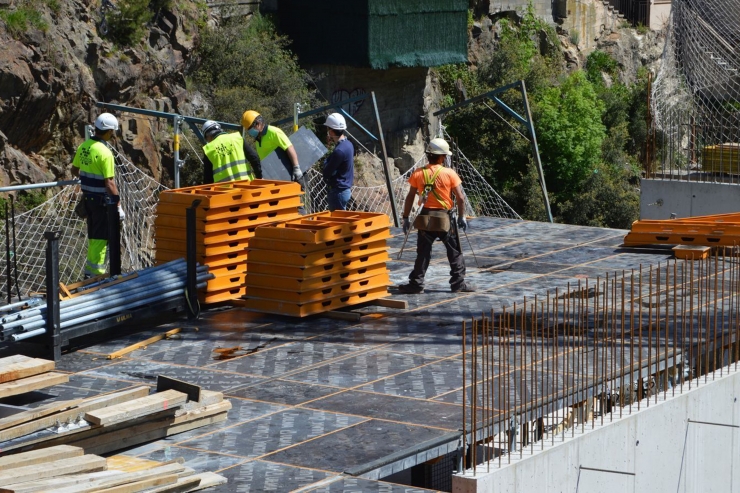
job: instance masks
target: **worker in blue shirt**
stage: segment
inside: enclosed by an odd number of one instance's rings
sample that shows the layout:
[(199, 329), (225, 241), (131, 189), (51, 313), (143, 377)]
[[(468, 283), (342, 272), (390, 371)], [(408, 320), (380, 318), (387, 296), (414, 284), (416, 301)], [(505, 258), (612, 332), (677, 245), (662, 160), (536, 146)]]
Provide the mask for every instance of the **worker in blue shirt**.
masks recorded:
[(354, 179), (354, 147), (345, 134), (347, 128), (345, 119), (340, 113), (333, 113), (327, 117), (325, 124), (327, 128), (327, 139), (335, 144), (335, 148), (323, 164), (322, 174), (328, 187), (327, 199), (329, 211), (345, 210), (351, 196), (351, 189)]

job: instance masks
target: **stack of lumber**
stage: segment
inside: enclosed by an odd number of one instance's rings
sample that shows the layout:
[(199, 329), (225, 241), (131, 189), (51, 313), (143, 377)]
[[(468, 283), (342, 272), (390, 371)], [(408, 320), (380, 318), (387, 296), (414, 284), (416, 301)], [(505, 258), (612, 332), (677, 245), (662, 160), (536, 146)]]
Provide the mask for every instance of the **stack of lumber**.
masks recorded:
[(85, 454), (83, 448), (65, 445), (60, 445), (39, 450), (27, 452), (0, 458), (0, 493), (33, 493), (37, 492), (78, 493), (104, 492), (108, 493), (161, 492), (186, 492), (202, 490), (214, 486), (226, 483), (226, 478), (210, 472), (197, 474), (194, 470), (181, 464), (181, 459), (165, 463), (125, 456), (115, 456), (107, 459), (91, 454)]
[(705, 146), (702, 150), (702, 170), (708, 172), (719, 173), (736, 174), (740, 173), (740, 144), (736, 143), (724, 143), (722, 144)]
[(386, 242), (390, 235), (390, 221), (386, 214), (340, 211), (334, 211), (305, 216), (297, 220), (257, 228), (254, 237), (250, 243), (246, 282), (247, 294), (244, 298), (244, 306), (253, 311), (301, 317), (367, 302), (387, 296), (390, 280), (386, 263), (389, 259)]
[(200, 302), (209, 303), (237, 299), (245, 294), (244, 280), (247, 255), (246, 248), (257, 226), (292, 219), (299, 217), (298, 209), (301, 205), (300, 183), (268, 180), (243, 180), (212, 185), (198, 186), (164, 191), (160, 194), (155, 223), (156, 249), (156, 259), (159, 264), (186, 256), (186, 211), (196, 199), (201, 201), (196, 213), (196, 229), (197, 233), (196, 250), (198, 263), (209, 265), (209, 272), (215, 276), (200, 293)]
[(55, 365), (53, 361), (19, 355), (0, 358), (0, 398), (3, 398), (53, 386), (68, 382), (69, 378), (67, 374), (53, 372)]
[(0, 419), (0, 456), (13, 452), (32, 450), (63, 444), (81, 447), (87, 454), (104, 454), (225, 420), (227, 411), (231, 408), (231, 402), (224, 400), (220, 392), (200, 390), (196, 399), (188, 400), (188, 394), (173, 389), (163, 390), (150, 394), (150, 387), (142, 386), (84, 399), (56, 402), (37, 408), (25, 411)]

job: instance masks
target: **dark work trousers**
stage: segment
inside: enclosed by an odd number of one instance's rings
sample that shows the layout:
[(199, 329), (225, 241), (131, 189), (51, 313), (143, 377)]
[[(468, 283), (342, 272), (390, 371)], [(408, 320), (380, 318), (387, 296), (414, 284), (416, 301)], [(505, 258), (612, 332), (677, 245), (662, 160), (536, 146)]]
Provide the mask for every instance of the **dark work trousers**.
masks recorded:
[(413, 285), (423, 287), (424, 283), (425, 275), (431, 259), (432, 249), (435, 240), (440, 239), (446, 248), (447, 256), (450, 266), (450, 284), (452, 290), (458, 289), (464, 282), (466, 270), (462, 253), (459, 249), (457, 236), (453, 226), (449, 232), (440, 232), (418, 231), (417, 246), (417, 255), (413, 270), (409, 276), (410, 284)]

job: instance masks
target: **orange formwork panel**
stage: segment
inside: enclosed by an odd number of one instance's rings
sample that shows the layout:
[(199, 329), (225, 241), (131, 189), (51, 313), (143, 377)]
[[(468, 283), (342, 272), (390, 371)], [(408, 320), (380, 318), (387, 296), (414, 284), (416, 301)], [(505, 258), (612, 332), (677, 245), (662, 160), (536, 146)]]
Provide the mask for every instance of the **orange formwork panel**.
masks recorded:
[[(249, 288), (253, 288), (258, 291), (263, 288), (268, 289), (301, 292), (332, 286), (339, 284), (369, 278), (389, 272), (384, 262), (369, 266), (348, 270), (341, 272), (304, 279), (287, 277), (269, 274), (259, 274), (247, 272), (245, 285)], [(282, 272), (277, 272), (277, 274), (282, 274)]]
[(388, 296), (387, 287), (376, 287), (369, 290), (351, 294), (343, 295), (333, 298), (301, 304), (274, 300), (269, 300), (247, 297), (242, 301), (241, 305), (247, 309), (256, 312), (276, 314), (297, 317), (301, 317), (334, 310), (341, 308), (379, 299)]
[(715, 246), (732, 246), (740, 244), (740, 223), (724, 222), (713, 223), (676, 220), (665, 220), (661, 221), (649, 220), (633, 222), (631, 230), (624, 238), (624, 245), (631, 246), (653, 244), (681, 244)]
[[(196, 243), (196, 254), (204, 258), (204, 263), (208, 263), (208, 260), (214, 257), (226, 254), (245, 253), (249, 243), (249, 237), (210, 245), (205, 245), (202, 243)], [(156, 238), (157, 251), (162, 250), (169, 252), (180, 252), (181, 255), (185, 255), (186, 249), (184, 240), (171, 240), (164, 238)]]
[[(255, 229), (261, 225), (293, 219), (301, 216), (293, 209), (279, 211), (265, 212), (258, 215), (259, 217), (232, 229), (209, 233), (201, 231), (196, 231), (197, 238), (196, 241), (205, 245), (211, 245), (236, 241), (253, 237)], [(162, 239), (180, 241), (185, 242), (186, 234), (185, 228), (177, 228), (162, 226), (157, 226), (155, 221), (156, 228), (155, 233), (157, 240)]]
[(266, 250), (256, 250), (250, 249), (248, 252), (250, 262), (256, 262), (274, 264), (278, 269), (285, 265), (307, 267), (318, 266), (372, 254), (387, 250), (386, 240), (379, 240), (370, 243), (355, 245), (344, 246), (337, 248), (304, 254)]
[(195, 199), (201, 199), (200, 207), (208, 210), (217, 208), (230, 207), (246, 204), (250, 204), (283, 198), (299, 196), (303, 194), (300, 189), (300, 184), (296, 182), (264, 180), (255, 180), (251, 182), (245, 180), (218, 184), (197, 186), (164, 191), (160, 193), (159, 201), (162, 203), (177, 204), (190, 207)]
[(246, 274), (246, 263), (234, 263), (217, 267), (209, 267), (209, 273), (213, 275), (216, 278), (227, 277), (231, 277), (242, 274)]
[(274, 227), (266, 228), (258, 233), (260, 238), (268, 238), (309, 243), (316, 243), (335, 240), (384, 227), (390, 227), (390, 220), (386, 214), (340, 211), (335, 211), (315, 214), (279, 224)]
[[(298, 196), (292, 196), (283, 198), (264, 201), (260, 202), (236, 205), (227, 207), (213, 208), (208, 209), (200, 207), (196, 208), (196, 219), (200, 221), (214, 221), (249, 215), (267, 210), (271, 210), (286, 209), (295, 207), (296, 209), (302, 205), (302, 199)], [(157, 215), (168, 215), (172, 216), (185, 217), (187, 206), (173, 203), (164, 203), (160, 202), (157, 206)]]
[(377, 229), (334, 240), (315, 243), (310, 243), (263, 238), (259, 237), (261, 228), (257, 228), (254, 237), (250, 239), (250, 249), (270, 250), (297, 253), (309, 253), (334, 249), (355, 244), (363, 244), (390, 238), (390, 230), (384, 226)]
[(228, 288), (216, 291), (206, 292), (202, 290), (199, 293), (198, 298), (201, 303), (208, 304), (234, 300), (240, 300), (246, 293), (246, 287), (234, 287), (232, 288)]
[(338, 274), (348, 272), (355, 269), (366, 268), (380, 264), (384, 266), (390, 259), (386, 247), (380, 250), (372, 252), (356, 257), (343, 259), (317, 266), (296, 266), (278, 265), (270, 263), (257, 262), (250, 258), (247, 265), (248, 273), (262, 274), (273, 276), (278, 275), (298, 279), (309, 279), (314, 277)]
[(302, 304), (329, 299), (344, 295), (353, 294), (366, 291), (378, 287), (386, 287), (390, 285), (389, 272), (385, 272), (372, 277), (337, 284), (306, 291), (290, 291), (262, 288), (252, 289), (247, 285), (248, 291), (252, 294), (248, 297), (253, 298), (281, 301)]
[(245, 287), (244, 281), (245, 279), (245, 274), (235, 274), (231, 276), (218, 277), (208, 280), (205, 290), (207, 293), (225, 290), (229, 289)]
[[(285, 216), (289, 219), (300, 217), (297, 206), (283, 209), (276, 209), (272, 210), (267, 208), (259, 212), (235, 216), (227, 219), (211, 220), (196, 220), (196, 231), (202, 233), (210, 234), (233, 230), (254, 227), (259, 224), (264, 224), (266, 218), (273, 220), (272, 218), (287, 214), (292, 214), (292, 216)], [(155, 228), (173, 228), (181, 230), (185, 230), (186, 226), (186, 219), (185, 215), (178, 216), (163, 214), (158, 214), (155, 220)]]

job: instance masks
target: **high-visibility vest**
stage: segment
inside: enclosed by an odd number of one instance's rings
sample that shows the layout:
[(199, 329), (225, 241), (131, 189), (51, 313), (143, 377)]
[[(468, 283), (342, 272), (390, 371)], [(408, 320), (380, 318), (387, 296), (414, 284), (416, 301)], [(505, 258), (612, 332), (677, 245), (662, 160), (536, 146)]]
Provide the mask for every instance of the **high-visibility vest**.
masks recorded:
[(212, 164), (213, 170), (213, 178), (214, 182), (220, 182), (245, 179), (254, 180), (255, 176), (251, 166), (247, 163), (243, 148), (244, 142), (240, 134), (235, 132), (228, 134), (221, 134), (203, 147), (204, 152)]
[(434, 187), (436, 179), (442, 171), (443, 166), (439, 166), (435, 172), (433, 173), (425, 167), (422, 171), (424, 179), (424, 199), (431, 192), (435, 197), (440, 204), (447, 210), (451, 209), (450, 205), (447, 204), (436, 191)]
[(105, 182), (106, 174), (112, 175), (114, 171), (114, 158), (112, 152), (107, 146), (104, 141), (90, 138), (81, 144), (76, 153), (73, 161), (73, 165), (79, 168), (80, 180), (81, 188), (84, 193), (99, 196), (105, 196), (106, 192)]

